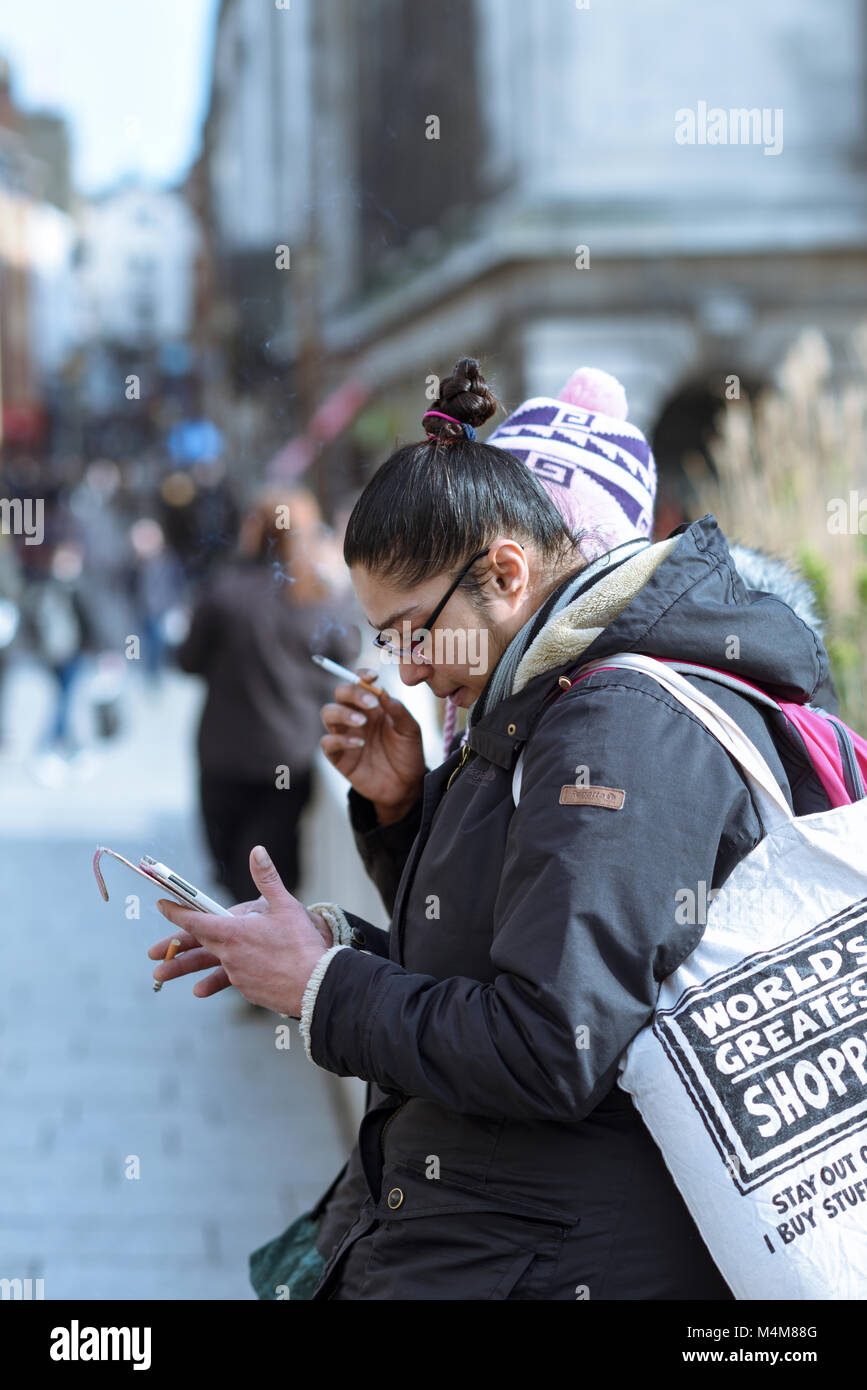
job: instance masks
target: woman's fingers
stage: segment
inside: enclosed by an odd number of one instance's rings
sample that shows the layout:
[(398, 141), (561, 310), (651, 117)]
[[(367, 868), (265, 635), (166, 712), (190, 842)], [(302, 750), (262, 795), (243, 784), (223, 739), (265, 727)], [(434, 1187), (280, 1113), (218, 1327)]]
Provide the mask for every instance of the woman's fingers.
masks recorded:
[(358, 708), (332, 703), (323, 706), (320, 713), (325, 728), (332, 733), (349, 733), (363, 729), (368, 721), (368, 716)]
[(163, 960), (170, 944), (175, 938), (181, 941), (180, 952), (187, 951), (194, 947), (200, 947), (199, 941), (187, 931), (179, 928), (150, 947), (148, 951), (149, 958)]
[(367, 720), (360, 716), (364, 723), (360, 724), (346, 713), (326, 714), (327, 710), (339, 710), (339, 705), (325, 705), (322, 711), (322, 722), (328, 730), (328, 737), (342, 739), (342, 748), (357, 748), (358, 744), (353, 744), (352, 739), (357, 738), (363, 739), (367, 729)]
[[(356, 686), (345, 685), (337, 687), (335, 694), (340, 696), (342, 691), (348, 693), (338, 701), (324, 705), (321, 710), (322, 721), (329, 734), (341, 734), (345, 736), (358, 736), (360, 731), (364, 731), (374, 707), (364, 705), (360, 698), (352, 694), (360, 689)], [(384, 690), (380, 701), (362, 691), (366, 698), (374, 699), (376, 704), (387, 716), (395, 732), (403, 736), (420, 737), (420, 726), (405, 705)]]
[(420, 735), (420, 727), (417, 721), (403, 704), (387, 692), (383, 692), (382, 707), (389, 717), (396, 733), (406, 736)]
[[(229, 987), (231, 983), (217, 956), (208, 951), (187, 931), (178, 928), (173, 934), (154, 944), (148, 951), (148, 956), (161, 962), (154, 969), (153, 976), (155, 980), (166, 982), (187, 974), (217, 967), (212, 974), (197, 983), (193, 991), (199, 997), (207, 997)], [(180, 951), (168, 963), (164, 958), (169, 945), (174, 938), (181, 941)], [(254, 910), (257, 904), (253, 902), (237, 905), (244, 910)]]
[(186, 974), (192, 973), (220, 965), (220, 960), (213, 953), (199, 947), (178, 954), (169, 962), (164, 962), (156, 967), (153, 973), (155, 979), (164, 981), (174, 979)]
[(197, 997), (208, 997), (222, 990), (231, 986), (231, 982), (222, 966), (203, 980), (198, 981), (192, 990)]
[(365, 744), (362, 738), (333, 735), (325, 735), (320, 740), (320, 745), (326, 757), (332, 762), (344, 755), (350, 753), (357, 755), (359, 750)]

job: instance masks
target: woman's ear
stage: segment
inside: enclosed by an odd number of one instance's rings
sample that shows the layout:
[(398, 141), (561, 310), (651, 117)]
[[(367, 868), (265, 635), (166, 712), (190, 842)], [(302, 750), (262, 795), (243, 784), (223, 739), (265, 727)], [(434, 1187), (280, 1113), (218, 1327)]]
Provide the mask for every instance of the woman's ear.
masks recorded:
[(489, 553), (493, 571), (492, 577), (500, 593), (505, 596), (513, 591), (517, 594), (530, 585), (531, 579), (529, 561), (524, 548), (520, 543), (505, 537), (495, 542)]

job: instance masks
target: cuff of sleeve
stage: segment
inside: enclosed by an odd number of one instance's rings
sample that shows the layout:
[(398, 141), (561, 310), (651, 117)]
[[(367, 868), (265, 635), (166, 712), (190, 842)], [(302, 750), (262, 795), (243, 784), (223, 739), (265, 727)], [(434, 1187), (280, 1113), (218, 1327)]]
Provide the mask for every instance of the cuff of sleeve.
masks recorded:
[(310, 1043), (310, 1033), (314, 1009), (319, 989), (330, 962), (339, 951), (350, 948), (342, 944), (335, 944), (319, 958), (309, 978), (302, 999), (301, 1015), (299, 1025), (306, 1054), (309, 1060), (313, 1061)]
[(367, 798), (361, 796), (351, 787), (348, 794), (349, 819), (352, 830), (364, 840), (373, 842), (385, 848), (405, 848), (408, 830), (415, 830), (416, 823), (420, 821), (422, 801), (421, 796), (402, 819), (385, 825), (378, 821), (372, 802)]
[(343, 911), (338, 904), (331, 903), (314, 903), (305, 907), (308, 912), (317, 912), (324, 918), (331, 930), (334, 944), (351, 945), (351, 933), (352, 929)]
[(333, 962), (321, 982), (320, 1005), (310, 1020), (311, 1059), (319, 1066), (339, 1076), (355, 1076), (381, 1085), (386, 1089), (400, 1089), (399, 1083), (392, 1087), (389, 1070), (379, 1052), (382, 1044), (389, 1053), (391, 1028), (381, 1034), (377, 1019), (397, 977), (404, 978), (408, 973), (395, 962), (363, 951), (342, 951), (340, 959)]

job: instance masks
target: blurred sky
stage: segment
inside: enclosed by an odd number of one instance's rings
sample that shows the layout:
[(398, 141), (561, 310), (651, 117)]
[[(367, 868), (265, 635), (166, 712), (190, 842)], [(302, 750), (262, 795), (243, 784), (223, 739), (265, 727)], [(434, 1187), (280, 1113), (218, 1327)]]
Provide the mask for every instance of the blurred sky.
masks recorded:
[(0, 54), (11, 62), (14, 100), (25, 109), (46, 109), (63, 115), (70, 121), (73, 143), (73, 178), (78, 191), (90, 194), (105, 190), (130, 171), (140, 172), (146, 182), (171, 183), (185, 172), (198, 149), (199, 133), (207, 99), (211, 46), (219, 0), (0, 0)]

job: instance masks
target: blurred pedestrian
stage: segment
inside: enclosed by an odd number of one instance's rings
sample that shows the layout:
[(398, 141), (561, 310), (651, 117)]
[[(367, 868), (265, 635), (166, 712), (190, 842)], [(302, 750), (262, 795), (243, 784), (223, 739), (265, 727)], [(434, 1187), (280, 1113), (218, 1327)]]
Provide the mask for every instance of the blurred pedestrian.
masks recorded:
[(39, 743), (40, 760), (37, 769), (43, 777), (60, 770), (60, 761), (79, 752), (82, 745), (72, 717), (74, 691), (84, 663), (85, 653), (99, 650), (99, 627), (93, 599), (83, 580), (84, 553), (80, 542), (66, 538), (56, 545), (46, 573), (32, 576), (25, 598), (25, 622), (35, 652), (54, 682), (55, 692), (54, 708)]
[(183, 567), (174, 552), (166, 545), (163, 529), (155, 519), (143, 516), (131, 526), (130, 535), (133, 557), (130, 580), (136, 627), (143, 637), (145, 671), (151, 682), (157, 682), (163, 669), (172, 620), (178, 608), (185, 582)]
[(300, 876), (298, 840), (300, 817), (311, 795), (313, 762), (321, 734), (320, 707), (333, 681), (310, 660), (317, 651), (344, 663), (357, 657), (361, 639), (320, 560), (325, 531), (318, 505), (309, 492), (280, 490), (261, 493), (243, 520), (238, 555), (217, 569), (200, 594), (186, 638), (177, 651), (182, 669), (205, 677), (208, 690), (198, 734), (200, 805), (208, 842), (220, 877), (235, 903), (257, 895), (249, 873), (249, 851), (255, 843), (268, 842), (287, 887), (296, 887)]

